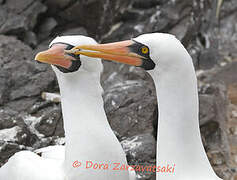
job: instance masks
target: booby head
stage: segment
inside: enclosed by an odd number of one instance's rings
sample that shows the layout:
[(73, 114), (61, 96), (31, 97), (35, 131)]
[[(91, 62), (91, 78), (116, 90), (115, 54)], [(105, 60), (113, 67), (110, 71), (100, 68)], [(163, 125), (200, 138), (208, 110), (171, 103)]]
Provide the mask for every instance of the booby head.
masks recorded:
[(95, 72), (101, 72), (103, 67), (101, 62), (99, 58), (95, 61), (91, 60), (91, 58), (87, 57), (88, 56), (68, 54), (63, 51), (68, 50), (70, 50), (77, 46), (83, 45), (84, 44), (95, 45), (98, 43), (92, 38), (80, 35), (74, 35), (72, 36), (59, 36), (54, 39), (50, 44), (48, 50), (40, 52), (35, 56), (35, 60), (39, 61), (40, 62), (47, 63), (52, 65), (53, 69), (56, 73), (65, 74), (63, 75), (68, 74), (75, 73), (80, 71)]
[(181, 48), (180, 43), (173, 35), (161, 33), (153, 33), (141, 35), (133, 39), (119, 42), (105, 44), (89, 45), (83, 45), (75, 47), (70, 50), (64, 51), (69, 55), (77, 56), (79, 54), (91, 57), (95, 57), (131, 65), (144, 68), (146, 70), (153, 70), (159, 66), (166, 66), (165, 69), (173, 64), (174, 64), (174, 59), (176, 55), (179, 55), (177, 48)]

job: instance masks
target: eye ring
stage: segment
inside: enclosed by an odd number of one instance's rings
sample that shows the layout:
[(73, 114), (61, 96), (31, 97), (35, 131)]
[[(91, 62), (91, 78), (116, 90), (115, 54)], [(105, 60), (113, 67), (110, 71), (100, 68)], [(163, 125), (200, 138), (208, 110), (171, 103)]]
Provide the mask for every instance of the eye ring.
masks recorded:
[(144, 54), (146, 54), (150, 51), (149, 50), (148, 48), (144, 46), (144, 47), (141, 48), (141, 52)]

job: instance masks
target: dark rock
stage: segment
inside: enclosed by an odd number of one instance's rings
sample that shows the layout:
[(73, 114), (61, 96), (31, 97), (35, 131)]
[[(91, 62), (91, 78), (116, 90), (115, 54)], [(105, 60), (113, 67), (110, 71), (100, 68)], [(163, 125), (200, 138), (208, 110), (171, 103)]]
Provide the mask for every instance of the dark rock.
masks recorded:
[[(162, 4), (162, 2), (153, 0), (144, 2), (138, 0), (133, 3), (133, 9), (129, 8), (121, 14), (121, 18), (120, 21), (123, 21), (121, 25), (111, 33), (108, 35), (103, 37), (103, 41), (109, 41), (125, 39), (130, 39), (131, 37), (135, 37), (140, 34), (154, 32), (170, 32), (176, 35), (181, 38), (184, 37), (186, 31), (191, 23), (190, 18), (185, 19), (191, 12), (192, 1), (179, 1), (172, 3), (171, 2), (167, 3), (167, 2), (162, 5), (162, 8), (158, 6), (156, 7), (157, 4)], [(150, 7), (149, 10), (138, 9), (144, 7)], [(176, 26), (180, 25), (180, 31), (176, 30)]]
[[(236, 11), (237, 7), (236, 8), (236, 3), (229, 1), (224, 1), (223, 6), (225, 6), (228, 2), (229, 4), (228, 10), (222, 8), (221, 12), (226, 11), (225, 13), (227, 14), (231, 14), (228, 16), (225, 15), (221, 18), (220, 23), (220, 41), (219, 45), (220, 47), (219, 49), (223, 55), (228, 56), (236, 57), (237, 55), (237, 42), (236, 44), (237, 38), (237, 28), (233, 22), (235, 22), (237, 17)], [(233, 9), (232, 11), (230, 10)]]
[(202, 125), (214, 119), (216, 115), (215, 102), (215, 97), (213, 95), (209, 95), (205, 94), (206, 95), (200, 95), (199, 98), (199, 113), (200, 125)]
[(32, 147), (34, 144), (38, 139), (37, 135), (31, 133), (27, 127), (28, 126), (23, 126), (23, 128), (18, 132), (16, 138), (17, 136), (17, 141), (15, 141), (19, 144), (26, 145), (24, 146)]
[[(33, 145), (38, 139), (36, 135), (32, 134), (31, 133), (28, 129), (25, 124), (19, 123), (20, 126), (17, 126), (19, 125), (13, 127), (0, 130), (0, 154), (0, 160), (1, 162), (5, 162), (8, 158), (18, 151), (26, 149), (28, 147), (32, 147)], [(17, 119), (17, 121), (20, 121), (20, 119)]]
[(210, 161), (212, 165), (217, 166), (218, 166), (222, 165), (226, 163), (225, 161), (225, 157), (219, 152), (212, 152), (214, 153), (209, 153), (209, 158), (212, 160)]
[(102, 86), (104, 89), (105, 90), (113, 86), (118, 83), (122, 82), (124, 80), (130, 80), (147, 81), (151, 87), (153, 85), (152, 82), (153, 82), (151, 78), (148, 73), (141, 68), (139, 68), (123, 64), (116, 63), (107, 61), (103, 61), (103, 65), (104, 67), (103, 72), (101, 76), (101, 82)]
[(237, 4), (236, 5), (235, 0), (230, 0), (226, 1), (223, 1), (221, 8), (220, 15), (221, 20), (222, 18), (224, 19), (226, 17), (230, 16), (234, 14), (236, 14)]
[(223, 67), (218, 68), (215, 72), (212, 73), (208, 76), (207, 77), (205, 81), (210, 82), (221, 83), (225, 85), (227, 90), (227, 94), (229, 99), (232, 103), (233, 104), (237, 104), (237, 96), (236, 98), (237, 90), (237, 80), (235, 75), (237, 71), (237, 61), (234, 61), (229, 63)]
[[(212, 83), (212, 93), (207, 95), (200, 95), (200, 110), (201, 134), (203, 138), (203, 142), (209, 158), (213, 165), (213, 166), (220, 167), (224, 165), (228, 166), (230, 160), (229, 147), (229, 139), (225, 129), (227, 126), (227, 107), (228, 109), (227, 96), (225, 87), (221, 84), (216, 83)], [(216, 155), (211, 156), (212, 153), (216, 154), (216, 153), (220, 155), (218, 159)], [(218, 162), (221, 161), (221, 163)]]
[[(0, 104), (1, 108), (0, 115), (0, 132), (14, 128), (19, 130), (12, 142), (0, 140), (0, 165), (16, 152), (22, 149), (33, 149), (54, 144), (63, 144), (64, 131), (60, 108), (58, 104), (46, 102), (42, 102), (40, 95), (42, 91), (55, 92), (59, 91), (54, 74), (49, 65), (37, 64), (32, 60), (37, 52), (47, 49), (50, 41), (57, 35), (71, 35), (79, 34), (93, 36), (99, 41), (105, 42), (118, 41), (133, 38), (140, 34), (154, 32), (167, 32), (175, 35), (184, 45), (192, 56), (195, 67), (205, 69), (204, 74), (199, 77), (200, 119), (202, 138), (209, 158), (217, 174), (226, 179), (233, 179), (237, 171), (235, 160), (237, 156), (236, 123), (237, 102), (236, 63), (229, 60), (237, 56), (236, 35), (237, 4), (235, 0), (223, 1), (219, 17), (216, 17), (217, 1), (181, 0), (149, 0), (145, 1), (137, 0), (128, 1), (90, 0), (77, 1), (73, 0), (52, 0), (42, 1), (24, 0), (20, 1), (12, 0), (0, 0), (0, 34), (16, 36), (20, 41), (13, 37), (5, 36), (0, 36)], [(154, 85), (148, 74), (138, 68), (105, 61), (101, 82), (105, 91), (104, 96), (105, 108), (109, 121), (118, 138), (123, 141), (130, 140), (143, 145), (133, 149), (136, 154), (136, 158), (127, 150), (129, 163), (144, 161), (148, 158), (151, 164), (155, 164), (154, 150), (148, 149), (155, 144), (157, 117), (157, 104)], [(155, 179), (155, 173), (139, 173), (139, 179)], [(55, 118), (52, 124), (47, 123), (50, 118)], [(134, 137), (142, 137), (138, 142)], [(144, 150), (143, 146), (147, 147), (148, 151)], [(36, 48), (33, 52), (30, 47)]]
[(37, 45), (38, 41), (35, 33), (31, 31), (28, 31), (24, 33), (24, 35), (23, 39), (20, 39), (23, 41), (28, 45), (33, 48), (35, 48)]
[(118, 132), (120, 136), (131, 137), (131, 136), (146, 132), (153, 132), (153, 122), (156, 117), (156, 111), (157, 105), (155, 96), (152, 96), (152, 92), (145, 82), (132, 80), (130, 81), (124, 81), (120, 83), (114, 85), (106, 90), (104, 94), (105, 110), (107, 114), (108, 119), (112, 128), (117, 132)]
[(2, 109), (0, 111), (0, 131), (1, 129), (10, 128), (16, 125), (17, 124), (16, 121), (17, 121), (15, 117), (17, 114), (17, 112), (16, 111), (8, 110), (7, 111)]
[(51, 109), (48, 111), (44, 112), (44, 113), (39, 122), (35, 126), (36, 130), (38, 130), (38, 132), (45, 135), (46, 137), (54, 135), (57, 127), (57, 125), (62, 118), (61, 111), (61, 109)]
[(232, 84), (237, 83), (237, 79), (235, 75), (237, 75), (237, 61), (233, 61), (222, 68), (220, 68), (207, 79), (208, 82), (219, 82), (225, 84), (227, 87)]
[(198, 67), (201, 69), (209, 69), (213, 67), (217, 64), (219, 57), (218, 50), (216, 49), (206, 49), (202, 51), (199, 58)]
[(18, 37), (22, 37), (22, 33), (33, 29), (37, 22), (38, 15), (46, 11), (47, 8), (40, 2), (39, 1), (27, 0), (20, 1), (12, 0), (8, 0), (4, 5), (0, 7), (0, 20), (2, 19), (0, 26), (0, 34), (6, 34), (17, 35)]
[[(37, 45), (36, 49), (34, 49), (33, 54), (37, 54), (37, 53), (48, 49), (49, 47), (50, 42), (56, 37), (52, 37), (48, 39), (41, 42)], [(42, 65), (47, 66), (42, 63), (38, 63), (38, 67), (42, 67)]]
[(45, 39), (51, 34), (53, 30), (57, 25), (58, 24), (57, 22), (54, 18), (50, 17), (46, 19), (42, 22), (42, 23), (38, 28), (38, 37), (40, 40), (44, 40)]
[[(214, 92), (216, 117), (214, 118), (218, 123), (218, 129), (215, 133), (211, 133), (207, 140), (209, 142), (207, 147), (212, 147), (209, 152), (209, 156), (211, 161), (215, 166), (220, 167), (226, 167), (225, 169), (216, 171), (220, 174), (220, 176), (226, 179), (230, 179), (233, 175), (229, 167), (232, 167), (236, 172), (236, 160), (235, 160), (237, 152), (236, 149), (237, 145), (236, 126), (236, 115), (235, 115), (237, 108), (236, 103), (237, 105), (237, 80), (235, 75), (237, 71), (237, 61), (229, 62), (229, 63), (222, 67), (217, 68), (217, 69), (209, 74), (205, 80), (206, 82), (214, 84), (220, 84), (214, 88), (213, 87)], [(217, 151), (215, 146), (222, 146)], [(214, 135), (215, 134), (220, 138), (215, 138)], [(209, 132), (209, 128), (206, 132)]]
[(119, 137), (130, 137), (135, 135), (142, 134), (148, 132), (155, 135), (156, 129), (154, 131), (154, 126), (157, 122), (157, 103), (155, 90), (153, 82), (150, 76), (142, 69), (126, 65), (122, 65), (104, 61), (104, 71), (101, 78), (102, 87), (104, 88), (104, 92), (103, 99), (104, 97), (105, 110), (107, 114), (108, 119), (113, 130), (117, 132)]
[[(208, 122), (201, 126), (201, 132), (205, 139), (206, 144), (206, 148), (211, 142), (211, 146), (215, 146), (217, 148), (218, 145), (219, 147), (221, 140), (221, 131), (219, 123), (214, 121), (208, 121)], [(209, 147), (208, 148), (209, 150)]]
[(49, 7), (50, 11), (50, 14), (53, 14), (59, 11), (60, 10), (65, 8), (73, 2), (73, 0), (49, 0), (45, 1), (45, 4)]
[(25, 97), (27, 98), (22, 98), (15, 100), (10, 100), (9, 102), (5, 103), (5, 106), (9, 107), (9, 108), (19, 112), (23, 111), (27, 111), (36, 103), (38, 98), (36, 97)]
[(21, 150), (24, 150), (25, 149), (24, 146), (21, 146), (21, 148), (18, 144), (14, 143), (9, 143), (2, 141), (0, 141), (0, 148), (1, 146), (0, 152), (1, 156), (0, 154), (0, 166), (6, 163), (7, 161), (12, 155)]
[(81, 27), (75, 27), (77, 28), (72, 28), (68, 29), (61, 34), (63, 35), (81, 35), (88, 36), (88, 34), (85, 28)]
[[(0, 29), (0, 34), (16, 34), (18, 35), (26, 30), (25, 26), (26, 27), (27, 26), (25, 20), (26, 22), (26, 17), (16, 16), (15, 14), (11, 13), (8, 14), (7, 10), (3, 9), (3, 7), (0, 7), (1, 17), (2, 15), (4, 19), (1, 24)], [(8, 16), (9, 17), (8, 21), (6, 18), (4, 18)]]
[(233, 84), (228, 86), (228, 98), (233, 105), (237, 105), (237, 83), (233, 83)]
[(154, 138), (151, 134), (147, 133), (145, 133), (143, 134), (137, 135), (126, 139), (122, 141), (121, 142), (122, 146), (124, 150), (127, 155), (128, 160), (130, 164), (134, 164), (133, 163), (138, 161), (141, 162), (148, 162), (153, 160), (156, 156), (156, 142)]
[(113, 31), (108, 33), (104, 35), (102, 41), (105, 42), (109, 42), (125, 40), (133, 38), (140, 34), (142, 30), (139, 30), (143, 28), (141, 26), (140, 29), (135, 29), (136, 25), (135, 23), (119, 23), (115, 25), (110, 29), (113, 29)]
[(62, 19), (66, 21), (73, 22), (78, 25), (85, 27), (88, 31), (89, 34), (95, 37), (96, 36), (100, 36), (104, 33), (108, 31), (110, 27), (115, 20), (117, 16), (130, 2), (129, 2), (125, 0), (118, 1), (96, 0), (92, 0), (90, 1), (79, 1), (81, 2), (76, 1), (71, 5), (64, 10), (59, 13), (60, 17), (60, 19)]
[(65, 136), (64, 128), (63, 124), (63, 120), (62, 115), (61, 117), (58, 121), (55, 129), (54, 136), (63, 137)]
[(31, 48), (25, 45), (18, 40), (12, 37), (0, 36), (0, 56), (1, 60), (0, 64), (2, 68), (0, 74), (1, 81), (0, 102), (5, 103), (9, 101), (18, 100), (29, 97), (33, 97), (41, 94), (42, 91), (50, 86), (55, 81), (55, 77), (51, 69), (48, 65), (42, 64), (37, 64), (34, 60), (34, 55)]
[(34, 114), (41, 110), (41, 109), (46, 108), (47, 108), (47, 107), (52, 105), (52, 102), (50, 101), (44, 101), (42, 102), (37, 102), (32, 106), (31, 107), (28, 111), (29, 114)]
[(135, 0), (133, 4), (133, 6), (134, 8), (143, 9), (151, 8), (161, 3), (159, 0), (149, 0), (145, 1), (141, 0)]
[(30, 7), (28, 6), (31, 6), (34, 1), (35, 0), (24, 0), (20, 1), (12, 0), (7, 0), (5, 4), (5, 5), (8, 9), (14, 13), (21, 13), (28, 8)]
[(123, 12), (123, 14), (121, 16), (121, 20), (125, 22), (126, 22), (130, 21), (133, 25), (134, 21), (137, 21), (140, 17), (140, 13), (141, 15), (140, 11), (135, 10), (131, 9), (128, 10)]
[[(194, 28), (190, 22), (189, 23), (188, 17), (184, 17), (186, 18), (181, 18), (183, 19), (170, 30), (170, 33), (175, 35), (179, 40), (182, 40), (183, 45), (186, 46), (190, 43), (190, 40), (192, 40), (191, 33), (193, 33), (193, 31), (192, 27)], [(189, 30), (190, 32), (190, 33), (188, 32)], [(193, 36), (195, 36), (194, 34)], [(189, 37), (186, 37), (187, 36)]]

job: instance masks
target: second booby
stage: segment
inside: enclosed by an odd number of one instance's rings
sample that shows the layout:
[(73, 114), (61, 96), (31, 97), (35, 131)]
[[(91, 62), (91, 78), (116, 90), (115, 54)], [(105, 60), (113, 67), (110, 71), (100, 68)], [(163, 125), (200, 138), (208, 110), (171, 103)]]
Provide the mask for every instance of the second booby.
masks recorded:
[(65, 158), (49, 158), (41, 157), (34, 153), (29, 151), (23, 151), (15, 154), (9, 160), (0, 170), (0, 179), (9, 180), (112, 180), (135, 180), (135, 176), (134, 172), (113, 170), (114, 162), (123, 165), (127, 165), (126, 156), (118, 140), (109, 125), (103, 106), (103, 100), (101, 96), (103, 90), (100, 84), (100, 74), (103, 68), (100, 59), (94, 60), (85, 56), (70, 56), (65, 54), (63, 50), (69, 50), (76, 46), (84, 44), (89, 44), (93, 45), (97, 44), (95, 40), (91, 38), (83, 36), (62, 36), (56, 38), (51, 42), (48, 50), (38, 53), (35, 59), (38, 61), (51, 64), (54, 71), (57, 77), (60, 89), (64, 124), (66, 144), (65, 149)]
[[(221, 180), (215, 173), (211, 166), (204, 149), (201, 139), (198, 116), (198, 98), (197, 81), (193, 64), (190, 56), (182, 44), (173, 35), (161, 33), (152, 33), (150, 34), (145, 34), (131, 40), (105, 44), (95, 45), (89, 45), (85, 44), (74, 48), (70, 51), (65, 51), (69, 54), (77, 55), (82, 54), (90, 57), (101, 58), (144, 68), (150, 74), (154, 81), (157, 92), (159, 115), (157, 139), (157, 169), (156, 174), (158, 180)], [(174, 173), (165, 173), (159, 170), (159, 166), (164, 167), (175, 165), (175, 169)]]

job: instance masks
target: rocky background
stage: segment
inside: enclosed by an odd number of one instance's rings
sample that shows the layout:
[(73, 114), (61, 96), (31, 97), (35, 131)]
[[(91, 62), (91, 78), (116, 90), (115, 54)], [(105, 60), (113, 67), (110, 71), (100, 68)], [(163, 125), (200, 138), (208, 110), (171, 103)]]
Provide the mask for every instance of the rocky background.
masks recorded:
[[(4, 164), (15, 152), (26, 149), (31, 150), (55, 144), (64, 144), (64, 134), (60, 103), (56, 101), (45, 100), (45, 96), (41, 97), (42, 92), (51, 92), (56, 94), (59, 90), (55, 76), (50, 66), (43, 64), (38, 64), (33, 60), (36, 53), (47, 48), (50, 41), (58, 35), (80, 34), (92, 36), (100, 42), (108, 42), (127, 39), (148, 32), (167, 32), (176, 35), (186, 47), (193, 58), (199, 82), (200, 112), (200, 127), (205, 148), (212, 165), (218, 175), (226, 180), (237, 180), (237, 5), (236, 0), (118, 0), (0, 0), (0, 148), (0, 165)], [(156, 95), (153, 83), (148, 74), (141, 69), (109, 62), (104, 62), (104, 71), (102, 75), (101, 82), (105, 91), (103, 95), (106, 113), (113, 129), (123, 146), (130, 164), (155, 164), (156, 149), (157, 107)], [(155, 180), (155, 175), (147, 172), (136, 175), (139, 180)]]

